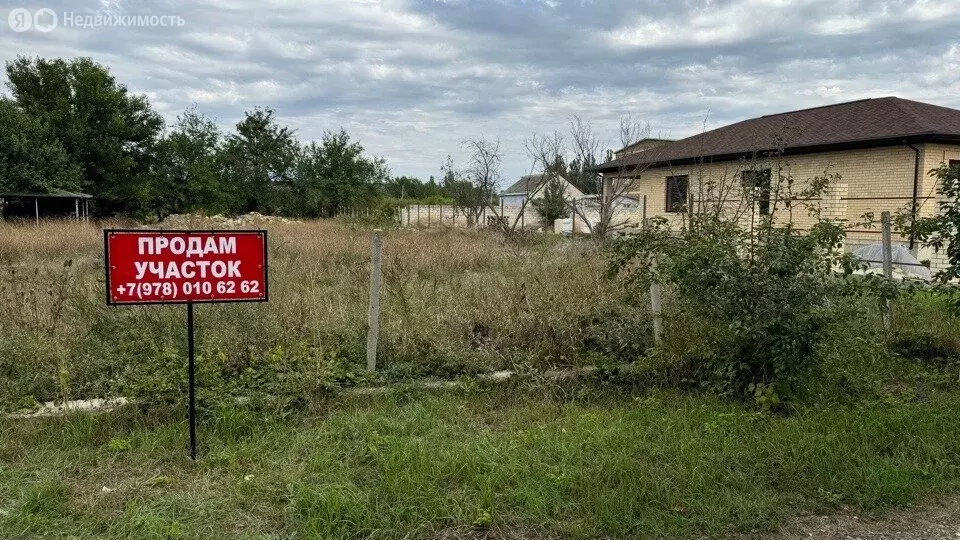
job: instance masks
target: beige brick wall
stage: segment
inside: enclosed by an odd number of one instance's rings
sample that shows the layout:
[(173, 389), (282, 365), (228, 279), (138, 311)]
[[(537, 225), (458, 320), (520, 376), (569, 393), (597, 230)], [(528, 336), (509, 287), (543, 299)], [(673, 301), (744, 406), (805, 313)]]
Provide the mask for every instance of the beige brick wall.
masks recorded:
[[(894, 146), (867, 149), (842, 151), (743, 161), (654, 168), (643, 171), (628, 190), (638, 197), (646, 196), (648, 216), (662, 216), (679, 223), (680, 215), (665, 212), (666, 176), (688, 175), (692, 192), (696, 199), (702, 185), (726, 183), (732, 186), (731, 201), (724, 207), (735, 208), (741, 204), (739, 192), (734, 192), (740, 185), (739, 174), (742, 170), (754, 168), (771, 168), (771, 184), (791, 178), (797, 191), (811, 179), (831, 172), (840, 175), (821, 202), (824, 217), (845, 219), (851, 224), (862, 221), (862, 215), (873, 212), (878, 223), (872, 227), (853, 227), (848, 235), (848, 246), (880, 242), (879, 219), (881, 211), (909, 211), (913, 189), (915, 152), (906, 146)], [(941, 162), (960, 158), (960, 146), (926, 144), (918, 146), (921, 152), (918, 216), (931, 215), (936, 209), (936, 199), (921, 199), (936, 196), (936, 182), (927, 173)], [(814, 222), (802, 211), (794, 210), (792, 220), (801, 230)], [(918, 249), (918, 258), (931, 260), (936, 268), (943, 258)], [(894, 241), (907, 244), (909, 239), (895, 235)], [(785, 219), (786, 215), (782, 209), (777, 209), (777, 219)]]

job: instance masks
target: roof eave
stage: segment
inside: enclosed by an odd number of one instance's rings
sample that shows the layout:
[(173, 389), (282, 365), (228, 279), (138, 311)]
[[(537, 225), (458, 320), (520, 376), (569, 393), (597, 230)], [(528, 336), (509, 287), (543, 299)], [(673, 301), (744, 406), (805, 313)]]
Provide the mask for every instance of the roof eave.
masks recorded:
[[(796, 155), (877, 147), (895, 146), (907, 143), (937, 143), (960, 144), (960, 134), (944, 134), (930, 132), (876, 139), (856, 140), (826, 144), (795, 147), (785, 149), (778, 155)], [(756, 151), (688, 157), (666, 160), (657, 160), (632, 163), (619, 163), (614, 165), (602, 164), (593, 169), (599, 173), (629, 172), (641, 167), (650, 168), (694, 164), (708, 162), (714, 163), (719, 162), (736, 161), (745, 158), (767, 155), (777, 152), (774, 148)]]

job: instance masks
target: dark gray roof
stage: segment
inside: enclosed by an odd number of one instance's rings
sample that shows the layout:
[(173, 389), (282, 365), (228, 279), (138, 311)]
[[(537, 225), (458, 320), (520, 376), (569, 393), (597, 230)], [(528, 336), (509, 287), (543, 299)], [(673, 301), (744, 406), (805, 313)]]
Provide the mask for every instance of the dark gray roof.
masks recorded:
[(53, 190), (50, 192), (14, 192), (0, 193), (0, 198), (56, 198), (79, 199), (91, 199), (94, 197), (88, 194), (76, 192), (71, 192), (64, 190)]
[[(501, 195), (521, 195), (536, 191), (544, 183), (550, 179), (550, 176), (546, 174), (537, 174), (533, 175), (526, 175), (502, 192)], [(565, 182), (567, 181), (562, 175), (557, 175), (559, 179)]]
[(906, 142), (945, 142), (960, 143), (960, 110), (953, 109), (894, 97), (884, 97), (843, 103), (753, 118), (672, 142), (668, 142), (643, 152), (626, 155), (598, 166), (601, 172), (626, 171), (635, 166), (662, 163), (680, 164), (685, 162), (734, 160), (746, 156), (776, 152), (795, 154), (899, 144)]
[(614, 151), (614, 154), (624, 152), (633, 148), (640, 145), (655, 143), (661, 143), (674, 142), (676, 139), (671, 139), (655, 137), (646, 137), (617, 150)]

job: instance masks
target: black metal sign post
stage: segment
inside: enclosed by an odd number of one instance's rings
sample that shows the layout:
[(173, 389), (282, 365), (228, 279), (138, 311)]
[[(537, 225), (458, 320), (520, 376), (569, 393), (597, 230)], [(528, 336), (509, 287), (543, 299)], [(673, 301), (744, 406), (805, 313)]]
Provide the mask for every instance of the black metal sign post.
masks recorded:
[(189, 454), (192, 461), (196, 461), (196, 419), (195, 396), (195, 358), (194, 335), (194, 305), (192, 301), (187, 304), (188, 349), (188, 402), (189, 441), (190, 447)]

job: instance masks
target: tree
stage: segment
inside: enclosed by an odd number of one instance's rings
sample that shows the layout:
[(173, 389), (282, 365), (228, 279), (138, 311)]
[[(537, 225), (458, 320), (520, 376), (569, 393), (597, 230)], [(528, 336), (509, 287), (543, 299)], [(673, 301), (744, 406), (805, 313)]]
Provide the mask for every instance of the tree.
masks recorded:
[[(499, 157), (495, 154), (490, 153), (491, 148), (486, 140), (481, 138), (473, 141), (465, 141), (463, 146), (473, 149), (472, 162), (467, 171), (462, 171), (454, 164), (452, 157), (448, 155), (445, 162), (440, 166), (443, 173), (442, 187), (456, 203), (458, 210), (466, 217), (468, 224), (477, 224), (494, 194), (489, 183), (491, 177), (494, 173), (498, 175)], [(499, 153), (499, 143), (496, 150)]]
[[(561, 153), (564, 145), (563, 136), (556, 131), (551, 135), (540, 136), (536, 134), (524, 140), (524, 149), (531, 161), (531, 175), (527, 176), (527, 184), (524, 189), (530, 195), (524, 198), (512, 223), (501, 217), (505, 232), (511, 233), (515, 231), (526, 210), (527, 204), (532, 204), (541, 216), (551, 225), (555, 219), (569, 215), (558, 208), (558, 204), (569, 204), (560, 178), (566, 167)], [(545, 189), (544, 200), (535, 200), (531, 197), (540, 189)]]
[(80, 189), (95, 196), (93, 211), (97, 216), (118, 213), (142, 213), (146, 207), (150, 191), (151, 167), (158, 138), (163, 126), (162, 118), (151, 109), (145, 96), (129, 94), (126, 87), (116, 82), (107, 69), (88, 58), (46, 60), (20, 57), (6, 64), (8, 86), (21, 110), (30, 117), (39, 121), (46, 131), (47, 137), (60, 143), (73, 164), (81, 169)]
[(194, 212), (201, 210), (209, 212), (226, 210), (219, 173), (218, 154), (222, 141), (222, 137), (215, 123), (201, 114), (193, 107), (179, 116), (172, 132), (160, 142), (158, 149), (157, 172), (151, 193), (151, 205), (158, 218), (162, 219), (172, 213)]
[(563, 218), (569, 217), (570, 213), (570, 205), (565, 190), (564, 182), (559, 176), (555, 176), (546, 181), (542, 188), (542, 197), (532, 200), (532, 205), (548, 226), (552, 225), (555, 220)]
[(469, 212), (473, 213), (473, 221), (477, 222), (480, 218), (485, 207), (494, 205), (496, 197), (496, 187), (500, 179), (500, 166), (502, 162), (501, 148), (499, 139), (492, 141), (482, 137), (467, 140), (463, 143), (465, 148), (470, 152), (470, 162), (466, 170), (466, 177), (473, 186), (472, 204), (463, 205)]
[[(583, 193), (587, 195), (596, 195), (597, 184), (595, 181), (595, 174), (593, 170), (598, 164), (594, 155), (588, 155), (581, 158), (572, 158), (568, 165), (568, 168), (564, 176), (572, 185), (576, 187)], [(580, 161), (584, 159), (587, 161)]]
[(245, 113), (244, 117), (236, 126), (236, 133), (228, 136), (224, 149), (221, 162), (227, 188), (231, 191), (233, 212), (240, 213), (255, 211), (270, 214), (274, 213), (283, 206), (291, 191), (299, 150), (293, 131), (288, 127), (279, 125), (274, 119), (274, 110), (267, 108), (257, 108)]
[[(585, 122), (578, 116), (573, 116), (570, 120), (570, 129), (574, 158), (581, 166), (578, 182), (586, 187), (583, 192), (596, 194), (596, 198), (591, 201), (578, 201), (571, 205), (571, 209), (587, 226), (593, 236), (599, 239), (606, 239), (611, 232), (621, 229), (628, 225), (628, 220), (620, 218), (617, 214), (621, 198), (627, 193), (645, 166), (632, 164), (628, 159), (622, 160), (615, 173), (604, 176), (591, 169), (583, 168), (584, 164), (599, 162), (600, 144), (589, 123)], [(620, 120), (620, 142), (622, 147), (628, 146), (647, 136), (650, 126), (635, 122), (627, 117)]]
[(449, 196), (446, 192), (435, 180), (432, 175), (426, 183), (415, 177), (400, 176), (387, 179), (383, 185), (383, 193), (385, 196), (403, 200), (408, 199), (424, 201), (422, 200), (445, 198)]
[(332, 217), (343, 209), (370, 206), (376, 197), (378, 186), (388, 178), (388, 172), (383, 159), (371, 159), (363, 156), (363, 148), (358, 142), (351, 142), (348, 134), (343, 130), (336, 133), (326, 132), (318, 146), (314, 141), (303, 148), (298, 155), (296, 173), (296, 190), (297, 196), (296, 209), (293, 213), (310, 217)]
[(81, 182), (81, 169), (71, 161), (69, 156), (59, 141), (48, 137), (49, 130), (39, 119), (28, 116), (12, 100), (0, 98), (0, 191), (19, 192), (49, 192), (56, 189), (78, 190)]
[[(938, 167), (930, 171), (929, 175), (937, 180), (937, 211), (934, 216), (913, 218), (916, 214), (915, 210), (897, 213), (898, 228), (904, 231), (925, 247), (930, 247), (937, 251), (944, 250), (948, 260), (948, 266), (936, 274), (936, 279), (946, 284), (960, 277), (960, 168), (941, 162)], [(954, 308), (960, 311), (960, 300), (954, 300)], [(949, 291), (955, 292), (954, 288)]]

